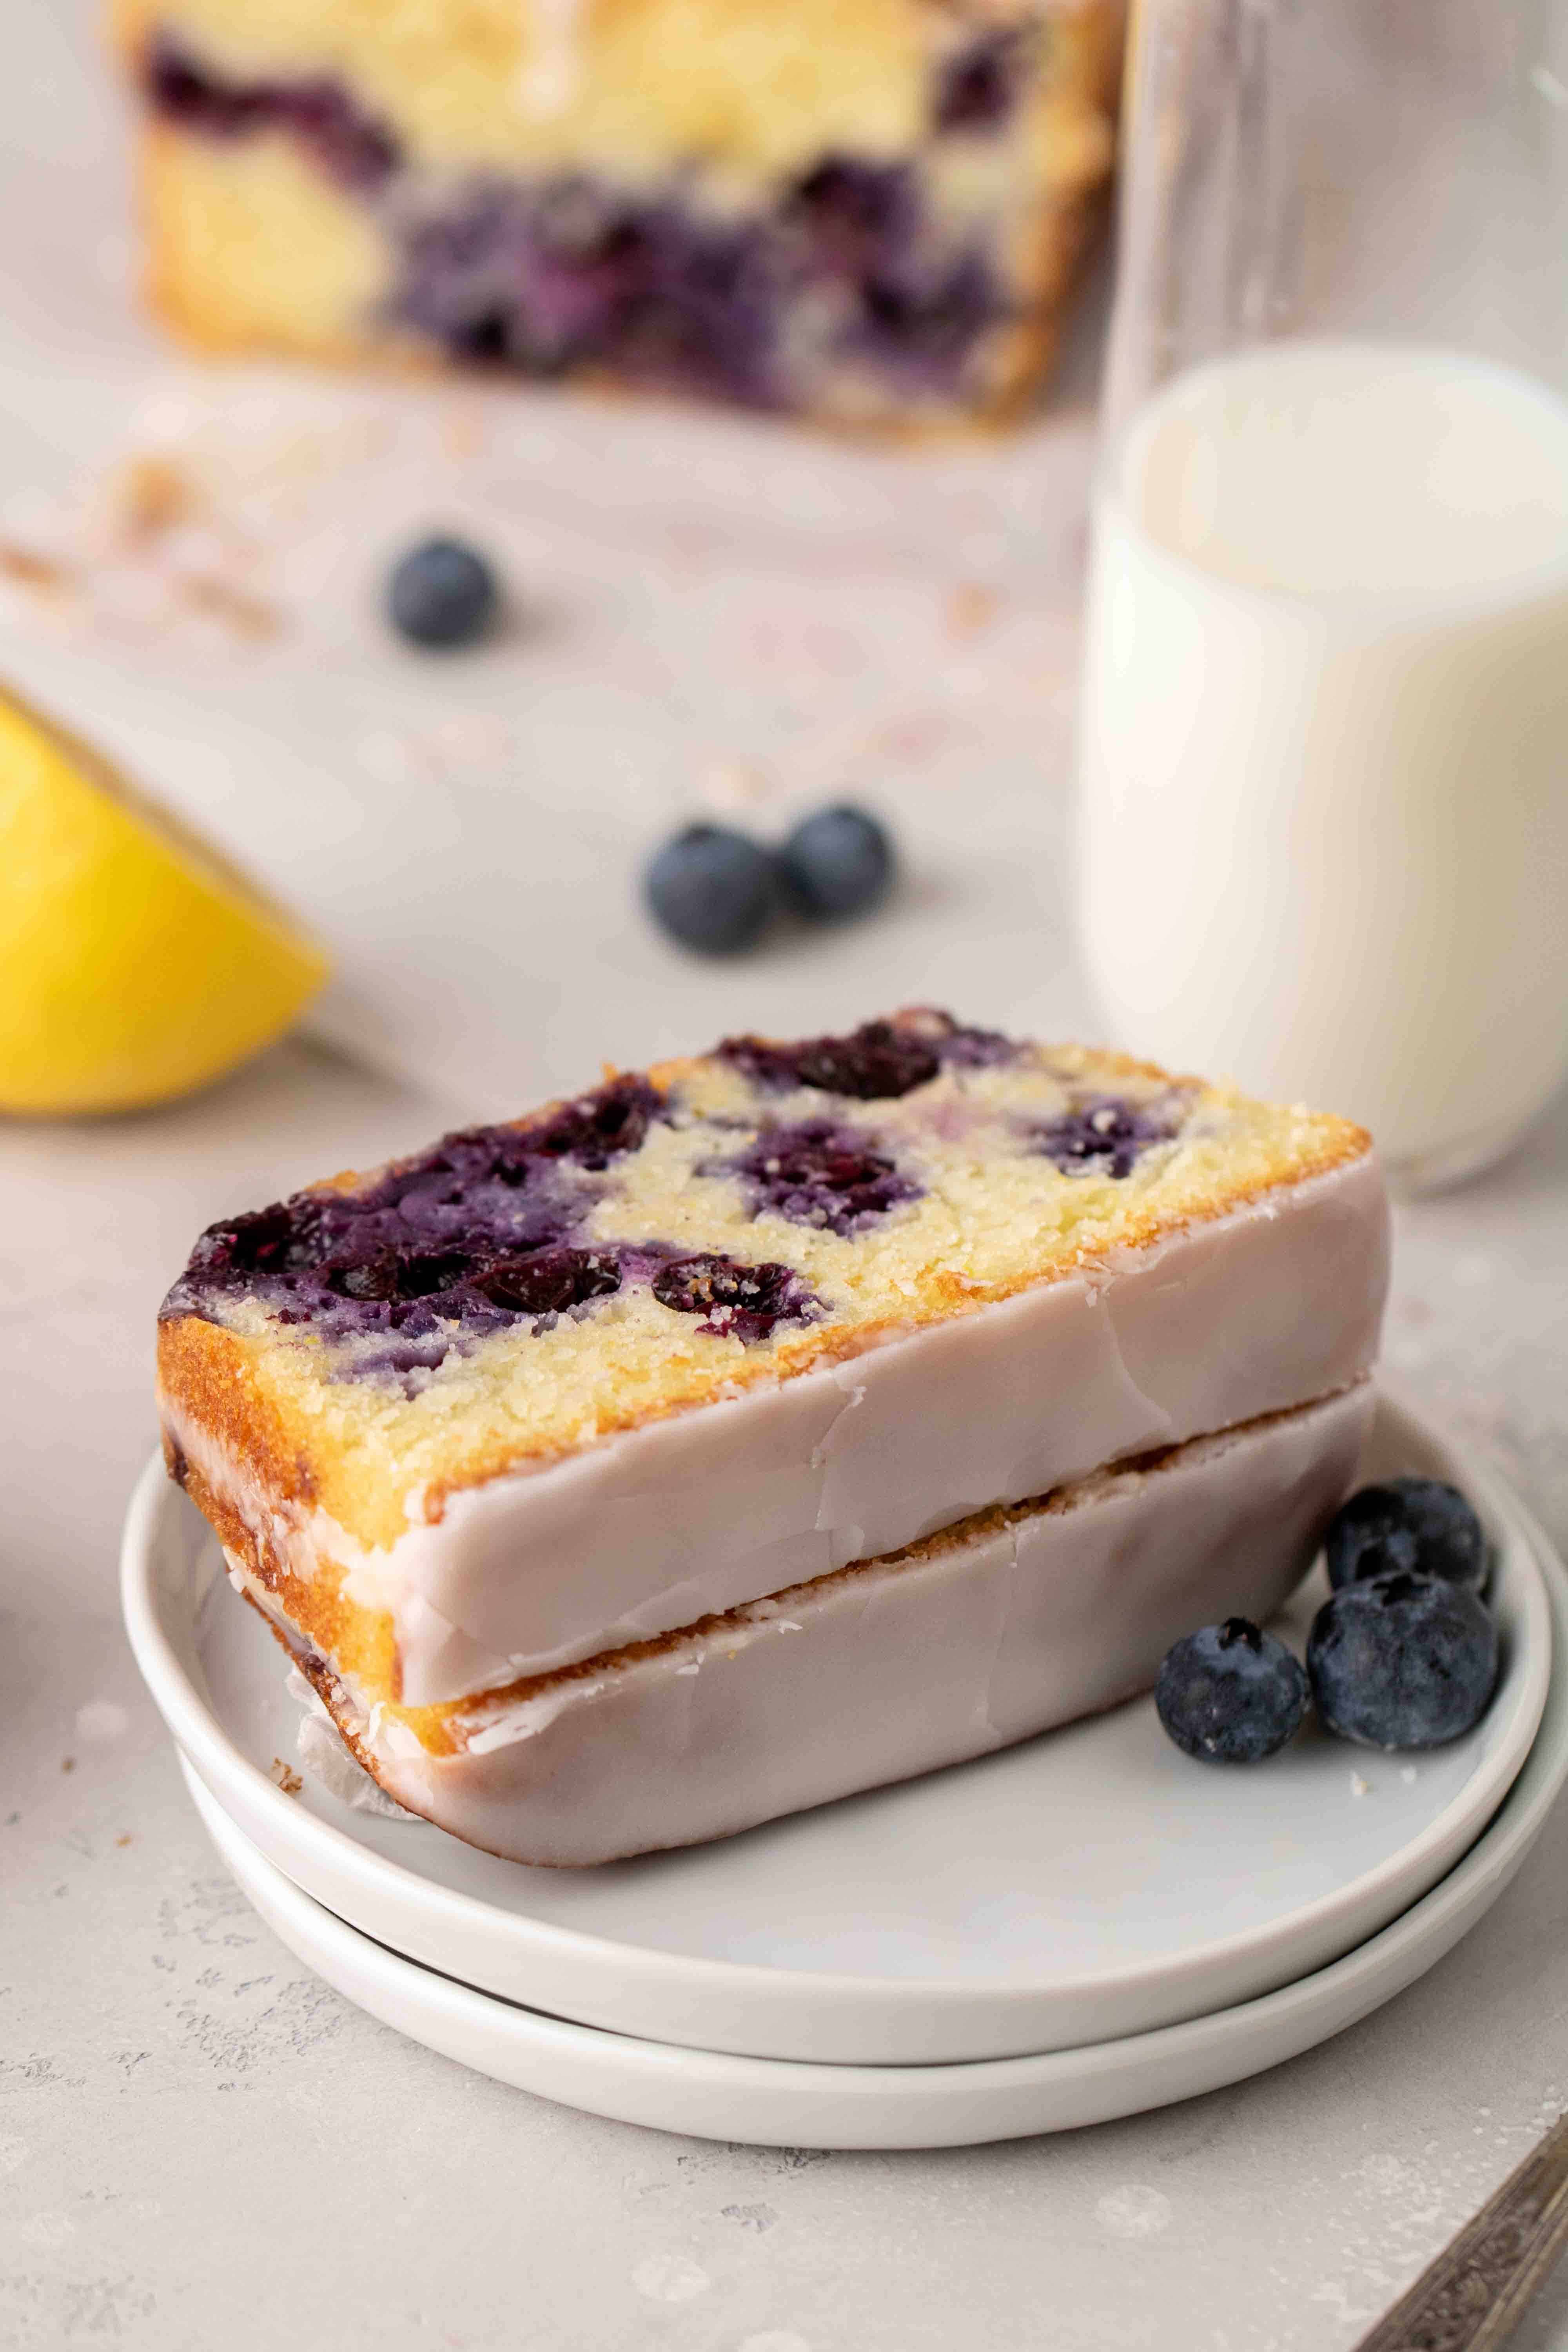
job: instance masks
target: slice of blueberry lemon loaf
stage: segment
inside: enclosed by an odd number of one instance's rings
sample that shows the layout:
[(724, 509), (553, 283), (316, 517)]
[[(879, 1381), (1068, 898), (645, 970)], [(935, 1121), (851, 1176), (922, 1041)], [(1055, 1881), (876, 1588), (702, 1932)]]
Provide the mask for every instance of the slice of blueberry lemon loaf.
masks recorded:
[(578, 1863), (691, 1841), (1004, 1743), (1147, 1686), (1170, 1640), (1205, 1614), (1268, 1614), (1298, 1578), (1354, 1472), (1386, 1282), (1387, 1207), (1367, 1136), (1341, 1119), (1267, 1105), (1114, 1055), (1022, 1043), (921, 1009), (794, 1045), (745, 1035), (510, 1123), (462, 1132), (372, 1175), (349, 1174), (208, 1229), (161, 1311), (160, 1389), (168, 1465), (218, 1530), (234, 1580), (283, 1636), (362, 1760), (393, 1796), (464, 1837), (519, 1859)]
[(477, 362), (532, 377), (580, 373), (697, 392), (848, 424), (930, 420), (1015, 408), (1038, 380), (1111, 157), (1123, 0), (116, 0), (116, 31), (144, 107), (143, 180), (154, 299), (166, 318), (205, 346)]

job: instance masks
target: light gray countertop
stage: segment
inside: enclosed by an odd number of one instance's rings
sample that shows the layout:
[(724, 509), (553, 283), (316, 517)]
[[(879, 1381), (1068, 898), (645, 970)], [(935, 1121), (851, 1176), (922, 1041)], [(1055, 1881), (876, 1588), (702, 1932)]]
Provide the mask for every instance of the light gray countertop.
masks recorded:
[[(300, 2343), (387, 2352), (423, 2347), (690, 2347), (690, 2352), (1014, 2352), (1153, 2346), (1194, 2352), (1341, 2352), (1568, 2102), (1568, 1809), (1485, 1922), (1423, 1981), (1336, 2042), (1250, 2083), (1151, 2116), (1055, 2138), (929, 2155), (830, 2155), (705, 2145), (589, 2118), (508, 2090), (401, 2041), (307, 1974), (250, 1912), (205, 1841), (121, 1638), (114, 1591), (118, 1523), (151, 1439), (150, 1344), (157, 1297), (198, 1226), (219, 1212), (418, 1138), (438, 1115), (409, 1092), (293, 1043), (202, 1098), (158, 1116), (70, 1129), (0, 1129), (0, 1326), (5, 1352), (0, 1675), (0, 2343), (33, 2347), (100, 2341), (156, 2352), (250, 2352)], [(1561, 1390), (1568, 1300), (1568, 1106), (1484, 1183), (1402, 1213), (1388, 1359), (1420, 1398), (1494, 1447), (1560, 1542), (1568, 1538), (1568, 1441)], [(1519, 2339), (1525, 2352), (1568, 2343), (1568, 2274), (1560, 2277)]]

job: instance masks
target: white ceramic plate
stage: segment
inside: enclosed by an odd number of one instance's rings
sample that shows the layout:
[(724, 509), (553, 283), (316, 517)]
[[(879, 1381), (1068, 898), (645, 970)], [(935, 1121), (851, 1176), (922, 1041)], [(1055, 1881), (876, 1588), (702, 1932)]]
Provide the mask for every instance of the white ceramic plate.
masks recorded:
[[(1531, 1537), (1516, 1503), (1482, 1466), (1385, 1400), (1372, 1466), (1433, 1467), (1473, 1494), (1498, 1550), (1495, 1594), (1508, 1642), (1503, 1680), (1488, 1717), (1467, 1740), (1419, 1759), (1384, 1758), (1310, 1735), (1263, 1770), (1233, 1773), (1196, 1765), (1168, 1745), (1147, 1700), (994, 1757), (778, 1822), (721, 1843), (589, 1872), (538, 1871), (477, 1853), (427, 1824), (370, 1819), (332, 1800), (310, 1780), (290, 1799), (268, 1777), (274, 1757), (293, 1762), (298, 1719), (273, 1639), (222, 1583), (205, 1523), (153, 1465), (132, 1501), (123, 1559), (126, 1618), (143, 1675), (182, 1748), (222, 1807), (271, 1863), (340, 1916), (398, 1952), (503, 1998), (627, 2035), (776, 2059), (874, 2064), (973, 2061), (1100, 2042), (1193, 2018), (1289, 1983), (1346, 1952), (1437, 1883), (1495, 1813), (1535, 1738), (1552, 1666), (1551, 1617)], [(1301, 1643), (1318, 1593), (1309, 1585), (1289, 1630)]]
[[(1242, 2080), (1330, 2038), (1396, 1994), (1440, 1958), (1483, 1914), (1521, 1865), (1568, 1775), (1568, 1670), (1559, 1664), (1531, 1753), (1497, 1816), (1455, 1870), (1390, 1927), (1326, 1969), (1253, 2001), (1158, 2031), (1041, 2055), (946, 2065), (879, 2066), (805, 2063), (743, 2057), (610, 2033), (515, 2007), (401, 1958), (333, 1916), (275, 1869), (226, 1815), (186, 1763), (186, 1778), (206, 1826), (243, 1889), (283, 1941), (349, 2000), (423, 2044), (505, 2083), (618, 2120), (717, 2138), (763, 2145), (889, 2148), (962, 2145), (1082, 2126), (1146, 2110)], [(1543, 1547), (1542, 1562), (1562, 1662), (1568, 1656), (1568, 1583)]]

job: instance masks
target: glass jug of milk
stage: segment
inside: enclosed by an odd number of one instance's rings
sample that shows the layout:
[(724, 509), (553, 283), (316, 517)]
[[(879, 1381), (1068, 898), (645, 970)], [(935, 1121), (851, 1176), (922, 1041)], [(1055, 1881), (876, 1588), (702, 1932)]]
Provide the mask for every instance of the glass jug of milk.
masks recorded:
[(1077, 894), (1083, 951), (1112, 1032), (1172, 1065), (1231, 1075), (1252, 1090), (1344, 1111), (1369, 1126), (1406, 1188), (1448, 1181), (1493, 1160), (1530, 1124), (1568, 1071), (1568, 46), (1567, 0), (1145, 0), (1133, 40), (1120, 276), (1095, 510), (1079, 751)]

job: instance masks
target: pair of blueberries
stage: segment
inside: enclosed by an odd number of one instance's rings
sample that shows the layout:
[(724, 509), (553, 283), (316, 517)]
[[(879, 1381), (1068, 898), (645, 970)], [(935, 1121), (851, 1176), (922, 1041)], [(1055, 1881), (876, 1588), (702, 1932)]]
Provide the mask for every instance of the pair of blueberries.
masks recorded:
[[(664, 930), (689, 948), (720, 955), (754, 945), (783, 902), (813, 920), (837, 920), (867, 912), (885, 896), (894, 874), (893, 849), (886, 829), (864, 810), (842, 804), (821, 809), (804, 820), (775, 852), (737, 829), (709, 824), (689, 824), (663, 845), (647, 867), (643, 890), (650, 910)], [(404, 640), (430, 651), (452, 651), (475, 645), (492, 632), (500, 612), (500, 589), (485, 557), (463, 541), (437, 536), (408, 549), (390, 573), (386, 593), (388, 617)]]
[(1190, 1755), (1219, 1761), (1252, 1762), (1279, 1750), (1296, 1734), (1310, 1693), (1324, 1727), (1338, 1737), (1387, 1750), (1429, 1748), (1459, 1738), (1479, 1719), (1492, 1695), (1500, 1660), (1497, 1627), (1480, 1597), (1489, 1573), (1485, 1538), (1475, 1511), (1457, 1488), (1411, 1475), (1363, 1488), (1342, 1507), (1326, 1533), (1326, 1556), (1332, 1593), (1313, 1622), (1304, 1667), (1279, 1640), (1240, 1617), (1185, 1636), (1166, 1654), (1155, 1695), (1160, 1719), (1174, 1742)]
[(874, 816), (850, 804), (837, 804), (816, 811), (798, 824), (776, 851), (733, 828), (702, 823), (688, 825), (663, 845), (647, 866), (643, 888), (649, 909), (663, 929), (685, 946), (710, 954), (736, 952), (755, 944), (783, 901), (811, 920), (838, 920), (867, 912), (885, 896), (893, 877), (894, 857), (889, 834)]

